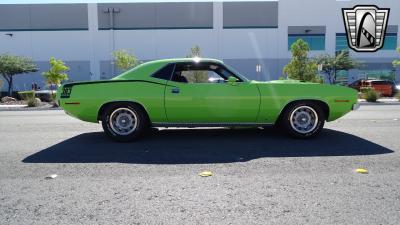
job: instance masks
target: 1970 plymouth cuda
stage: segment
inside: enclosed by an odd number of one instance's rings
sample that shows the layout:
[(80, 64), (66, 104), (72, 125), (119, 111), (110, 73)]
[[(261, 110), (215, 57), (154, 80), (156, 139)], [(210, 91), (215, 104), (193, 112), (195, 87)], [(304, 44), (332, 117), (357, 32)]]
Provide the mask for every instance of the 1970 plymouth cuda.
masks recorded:
[(128, 141), (137, 138), (149, 127), (221, 127), (244, 126), (262, 127), (273, 124), (280, 127), (292, 136), (299, 138), (308, 138), (317, 135), (323, 128), (325, 121), (332, 121), (342, 116), (357, 107), (357, 94), (355, 90), (341, 86), (302, 82), (291, 80), (283, 80), (263, 82), (249, 80), (221, 61), (213, 59), (185, 58), (181, 59), (169, 59), (146, 62), (110, 80), (69, 83), (62, 85), (57, 92), (57, 99), (60, 105), (68, 114), (81, 120), (96, 123), (100, 121), (106, 134), (117, 141)]

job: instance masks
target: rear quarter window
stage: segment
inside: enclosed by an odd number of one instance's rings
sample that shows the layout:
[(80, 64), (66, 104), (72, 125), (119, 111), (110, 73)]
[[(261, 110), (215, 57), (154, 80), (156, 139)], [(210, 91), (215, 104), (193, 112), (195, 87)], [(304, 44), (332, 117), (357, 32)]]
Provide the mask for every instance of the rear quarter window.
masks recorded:
[(175, 64), (168, 64), (151, 75), (152, 77), (165, 80), (170, 80), (175, 66)]

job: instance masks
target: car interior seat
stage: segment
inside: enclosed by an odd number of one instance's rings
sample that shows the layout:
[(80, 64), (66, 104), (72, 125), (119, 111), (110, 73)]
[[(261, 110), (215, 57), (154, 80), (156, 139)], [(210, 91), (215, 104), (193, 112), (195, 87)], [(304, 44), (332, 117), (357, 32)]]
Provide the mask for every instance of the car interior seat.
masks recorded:
[(180, 74), (182, 73), (179, 72), (176, 72), (174, 76), (173, 77), (173, 81), (178, 82), (184, 83), (188, 83), (188, 79), (184, 76)]

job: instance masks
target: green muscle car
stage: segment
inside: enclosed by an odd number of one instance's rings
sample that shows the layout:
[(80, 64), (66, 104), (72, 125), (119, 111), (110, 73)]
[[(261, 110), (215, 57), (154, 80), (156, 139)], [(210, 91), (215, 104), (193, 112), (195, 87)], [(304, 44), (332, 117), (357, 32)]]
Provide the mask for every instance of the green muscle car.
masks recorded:
[(62, 85), (57, 92), (57, 99), (61, 107), (70, 115), (84, 121), (97, 123), (101, 121), (105, 133), (113, 139), (119, 141), (130, 141), (140, 136), (148, 127), (224, 127), (243, 126), (262, 127), (271, 124), (281, 128), (291, 135), (298, 138), (308, 138), (317, 135), (323, 128), (325, 121), (332, 121), (342, 116), (357, 107), (357, 94), (355, 90), (346, 87), (286, 80), (263, 82), (249, 80), (221, 61), (213, 59), (184, 58), (182, 59), (169, 59), (146, 62), (110, 80), (69, 83)]

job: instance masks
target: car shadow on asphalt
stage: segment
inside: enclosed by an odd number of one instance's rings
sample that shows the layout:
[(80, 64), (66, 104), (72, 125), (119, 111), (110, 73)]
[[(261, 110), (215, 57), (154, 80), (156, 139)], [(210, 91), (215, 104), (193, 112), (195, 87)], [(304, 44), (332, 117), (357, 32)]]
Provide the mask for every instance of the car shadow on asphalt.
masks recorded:
[(111, 141), (103, 132), (84, 133), (73, 137), (26, 157), (22, 162), (29, 163), (103, 163), (107, 162), (145, 164), (190, 164), (239, 162), (266, 157), (302, 157), (372, 155), (390, 153), (394, 151), (354, 135), (325, 128), (317, 138), (305, 140), (292, 139), (278, 133), (272, 127), (264, 130), (258, 129), (167, 129), (158, 131), (154, 130), (138, 141), (127, 143), (119, 143)]

